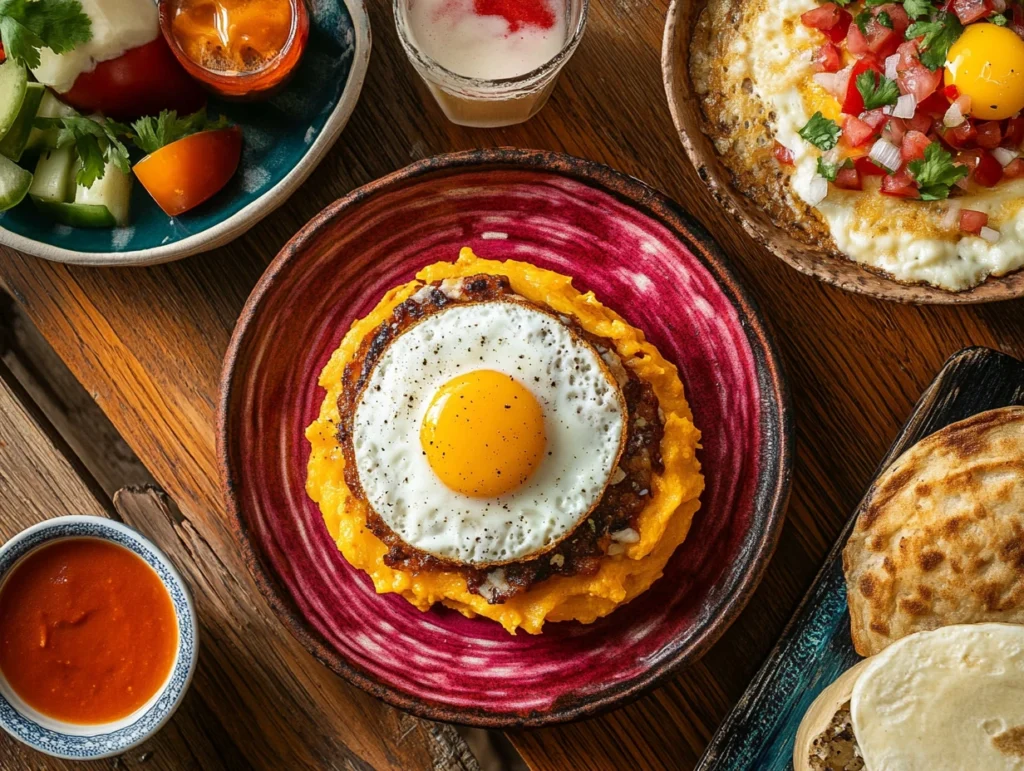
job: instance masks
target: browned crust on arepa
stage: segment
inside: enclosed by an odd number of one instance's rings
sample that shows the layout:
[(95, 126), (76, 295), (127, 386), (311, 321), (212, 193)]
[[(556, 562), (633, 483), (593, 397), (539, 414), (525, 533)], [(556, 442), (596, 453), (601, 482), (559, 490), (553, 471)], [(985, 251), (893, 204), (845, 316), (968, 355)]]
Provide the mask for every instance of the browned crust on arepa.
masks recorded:
[(843, 555), (854, 645), (860, 655), (872, 655), (911, 633), (954, 624), (987, 622), (1024, 623), (1024, 407), (1010, 407), (983, 413), (940, 430), (908, 450), (878, 479), (865, 501)]

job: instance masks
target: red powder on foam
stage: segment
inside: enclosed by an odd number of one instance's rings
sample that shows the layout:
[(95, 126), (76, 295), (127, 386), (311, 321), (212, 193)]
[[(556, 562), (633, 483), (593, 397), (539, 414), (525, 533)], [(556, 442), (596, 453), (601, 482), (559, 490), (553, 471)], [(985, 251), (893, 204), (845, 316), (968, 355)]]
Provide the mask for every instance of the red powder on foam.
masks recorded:
[(508, 22), (511, 32), (515, 32), (524, 26), (535, 26), (544, 29), (550, 29), (556, 24), (556, 17), (546, 0), (474, 0), (474, 12), (479, 15), (496, 15), (501, 16)]

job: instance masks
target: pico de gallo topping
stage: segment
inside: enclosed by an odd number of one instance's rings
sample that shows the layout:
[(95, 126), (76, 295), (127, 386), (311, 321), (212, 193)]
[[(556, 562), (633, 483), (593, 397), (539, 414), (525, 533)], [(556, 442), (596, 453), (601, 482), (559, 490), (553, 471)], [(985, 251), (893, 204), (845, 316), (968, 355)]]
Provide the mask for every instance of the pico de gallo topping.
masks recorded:
[[(1019, 0), (855, 0), (831, 0), (801, 15), (802, 24), (820, 33), (822, 39), (813, 56), (815, 82), (839, 102), (840, 118), (834, 121), (817, 111), (799, 132), (801, 137), (822, 152), (817, 168), (822, 199), (830, 186), (849, 190), (862, 190), (866, 177), (880, 177), (880, 191), (885, 195), (918, 200), (942, 200), (974, 187), (991, 188), (1003, 180), (1024, 176), (1024, 159), (1020, 156), (1024, 133), (1024, 9)], [(961, 230), (995, 240), (999, 233), (988, 227), (985, 213), (961, 210), (958, 224)], [(774, 154), (779, 164), (793, 164), (793, 152), (777, 143)]]

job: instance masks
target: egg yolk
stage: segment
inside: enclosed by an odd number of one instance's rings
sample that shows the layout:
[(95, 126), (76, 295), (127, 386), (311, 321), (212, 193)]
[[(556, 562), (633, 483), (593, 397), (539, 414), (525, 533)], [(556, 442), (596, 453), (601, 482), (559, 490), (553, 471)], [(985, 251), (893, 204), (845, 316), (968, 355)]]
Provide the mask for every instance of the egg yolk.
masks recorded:
[(986, 120), (997, 120), (1011, 117), (1024, 108), (1024, 41), (1010, 29), (987, 22), (969, 25), (948, 52), (944, 78), (946, 86), (954, 85), (961, 94), (969, 96), (971, 101), (969, 112), (973, 117)]
[(526, 481), (537, 468), (545, 452), (546, 438), (543, 410), (534, 395), (514, 377), (492, 370), (477, 370), (452, 378), (438, 390), (425, 413), (421, 429), (421, 444), (430, 466), (445, 485), (458, 493), (477, 498), (497, 497), (516, 489)]

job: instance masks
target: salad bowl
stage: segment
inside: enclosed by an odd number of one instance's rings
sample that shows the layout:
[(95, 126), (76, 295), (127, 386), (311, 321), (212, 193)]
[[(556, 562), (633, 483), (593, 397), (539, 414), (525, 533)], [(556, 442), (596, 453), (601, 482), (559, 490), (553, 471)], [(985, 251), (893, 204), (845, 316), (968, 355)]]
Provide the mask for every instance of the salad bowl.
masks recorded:
[(0, 244), (39, 257), (65, 263), (100, 266), (151, 265), (176, 260), (221, 246), (235, 239), (277, 208), (305, 181), (341, 134), (358, 100), (368, 64), (371, 45), (369, 21), (363, 0), (312, 0), (308, 3), (310, 28), (305, 53), (293, 76), (282, 89), (263, 102), (229, 102), (210, 97), (208, 110), (211, 115), (222, 115), (242, 129), (242, 155), (238, 170), (226, 187), (194, 210), (173, 218), (166, 215), (137, 183), (131, 195), (131, 223), (126, 227), (103, 229), (74, 228), (53, 222), (26, 202), (0, 214)]

